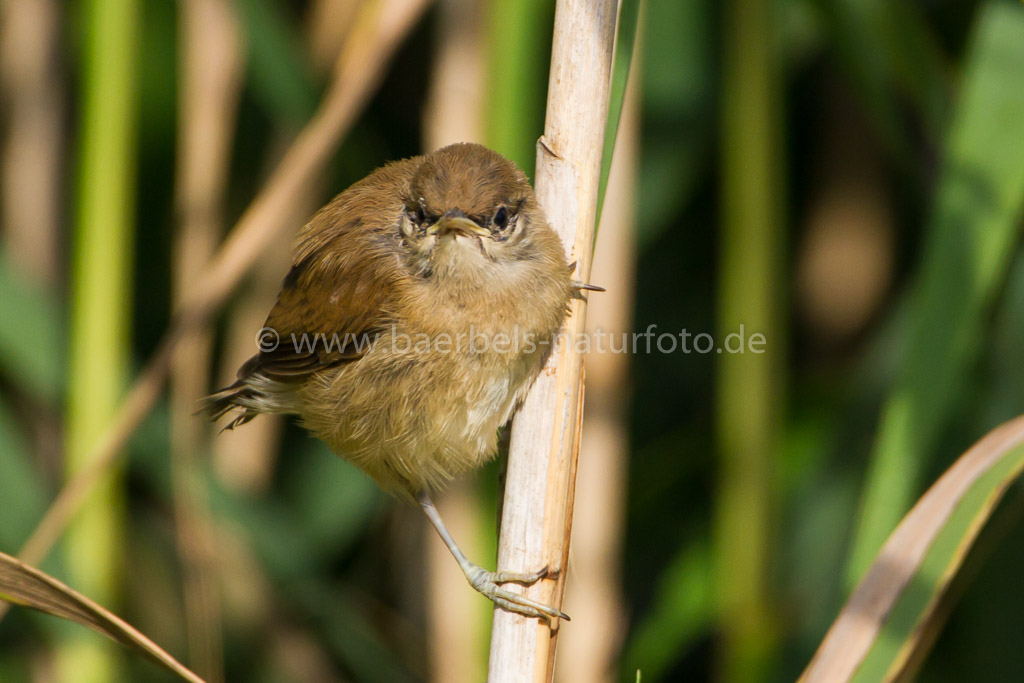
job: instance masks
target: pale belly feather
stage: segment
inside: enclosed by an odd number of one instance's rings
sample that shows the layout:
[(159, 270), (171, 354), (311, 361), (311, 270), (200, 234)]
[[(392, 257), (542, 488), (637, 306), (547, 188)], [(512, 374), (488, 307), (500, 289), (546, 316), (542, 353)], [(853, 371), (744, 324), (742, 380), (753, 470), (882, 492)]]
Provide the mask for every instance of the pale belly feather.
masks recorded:
[[(303, 387), (303, 423), (335, 451), (371, 476), (383, 489), (404, 495), (438, 488), (457, 476), (479, 466), (495, 455), (499, 428), (507, 422), (537, 374), (542, 358), (539, 350), (529, 354), (473, 353), (395, 353), (389, 339), (381, 339), (372, 351), (358, 361), (322, 376)], [(438, 404), (437, 395), (450, 397), (444, 405)]]

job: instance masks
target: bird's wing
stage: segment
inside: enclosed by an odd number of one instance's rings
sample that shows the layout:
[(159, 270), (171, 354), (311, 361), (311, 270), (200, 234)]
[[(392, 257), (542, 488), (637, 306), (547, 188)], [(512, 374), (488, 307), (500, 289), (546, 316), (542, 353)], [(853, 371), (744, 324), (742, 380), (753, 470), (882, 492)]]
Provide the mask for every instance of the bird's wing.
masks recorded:
[(276, 380), (300, 379), (325, 368), (356, 360), (366, 353), (378, 334), (392, 324), (394, 317), (392, 304), (407, 276), (397, 259), (394, 228), (403, 208), (399, 188), (406, 186), (419, 164), (417, 157), (385, 165), (349, 188), (317, 213), (301, 231), (296, 249), (296, 260), (285, 278), (277, 300), (260, 333), (260, 351), (238, 370), (239, 381), (257, 373)]
[[(323, 369), (356, 360), (365, 354), (380, 332), (391, 323), (390, 305), (391, 289), (387, 272), (381, 273), (381, 259), (365, 253), (359, 254), (355, 244), (341, 251), (335, 243), (329, 242), (292, 266), (284, 281), (276, 303), (259, 334), (260, 352), (239, 368), (239, 380), (256, 373), (277, 380), (299, 379)], [(335, 240), (344, 240), (347, 235), (341, 235)]]

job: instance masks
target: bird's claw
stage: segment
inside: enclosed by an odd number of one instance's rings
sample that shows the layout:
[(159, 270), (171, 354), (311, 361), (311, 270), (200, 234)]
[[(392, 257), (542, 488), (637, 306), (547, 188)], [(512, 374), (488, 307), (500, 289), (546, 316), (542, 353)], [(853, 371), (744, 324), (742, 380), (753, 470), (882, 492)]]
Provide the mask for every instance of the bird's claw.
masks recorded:
[(607, 291), (604, 288), (577, 280), (572, 280), (571, 285), (572, 289), (571, 294), (572, 298), (587, 302), (587, 298), (584, 292), (588, 291), (603, 292)]
[(511, 572), (507, 571), (491, 572), (475, 565), (466, 572), (467, 579), (474, 589), (503, 609), (530, 617), (539, 618), (549, 621), (555, 618), (570, 620), (569, 616), (555, 607), (546, 605), (501, 587), (499, 584), (508, 583), (517, 583), (528, 586), (544, 578), (557, 576), (557, 572), (551, 573), (547, 566), (536, 572)]
[[(590, 291), (603, 292), (607, 291), (605, 288), (578, 280), (572, 277), (571, 282), (572, 293), (571, 297), (586, 301), (583, 291)], [(574, 260), (568, 267), (570, 274), (574, 273), (578, 264)]]

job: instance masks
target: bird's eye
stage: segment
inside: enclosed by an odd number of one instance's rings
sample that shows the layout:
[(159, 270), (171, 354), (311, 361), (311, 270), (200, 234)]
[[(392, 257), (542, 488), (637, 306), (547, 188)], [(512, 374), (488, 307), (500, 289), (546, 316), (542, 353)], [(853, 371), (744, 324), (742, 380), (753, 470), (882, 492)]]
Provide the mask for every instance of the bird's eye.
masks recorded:
[(509, 224), (509, 217), (507, 209), (502, 205), (496, 212), (492, 220), (495, 227), (500, 231), (505, 230)]

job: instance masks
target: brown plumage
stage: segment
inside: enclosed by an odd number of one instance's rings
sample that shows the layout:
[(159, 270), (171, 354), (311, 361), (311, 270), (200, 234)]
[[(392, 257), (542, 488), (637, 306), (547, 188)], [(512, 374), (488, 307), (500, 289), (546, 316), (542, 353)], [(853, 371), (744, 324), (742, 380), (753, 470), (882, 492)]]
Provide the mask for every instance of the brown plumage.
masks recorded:
[(260, 413), (293, 413), (334, 451), (364, 471), (386, 490), (418, 499), (476, 588), (504, 607), (535, 616), (562, 615), (555, 609), (512, 598), (495, 585), (503, 580), (536, 580), (538, 575), (497, 577), (468, 562), (443, 528), (427, 495), (451, 478), (481, 465), (496, 452), (498, 428), (507, 421), (538, 373), (567, 312), (573, 287), (562, 244), (547, 224), (525, 175), (501, 156), (479, 145), (459, 144), (382, 167), (337, 196), (302, 229), (295, 248), (295, 258), (262, 333), (267, 345), (239, 369), (238, 382), (207, 397), (203, 410), (214, 419), (238, 410), (228, 427), (240, 426)]

